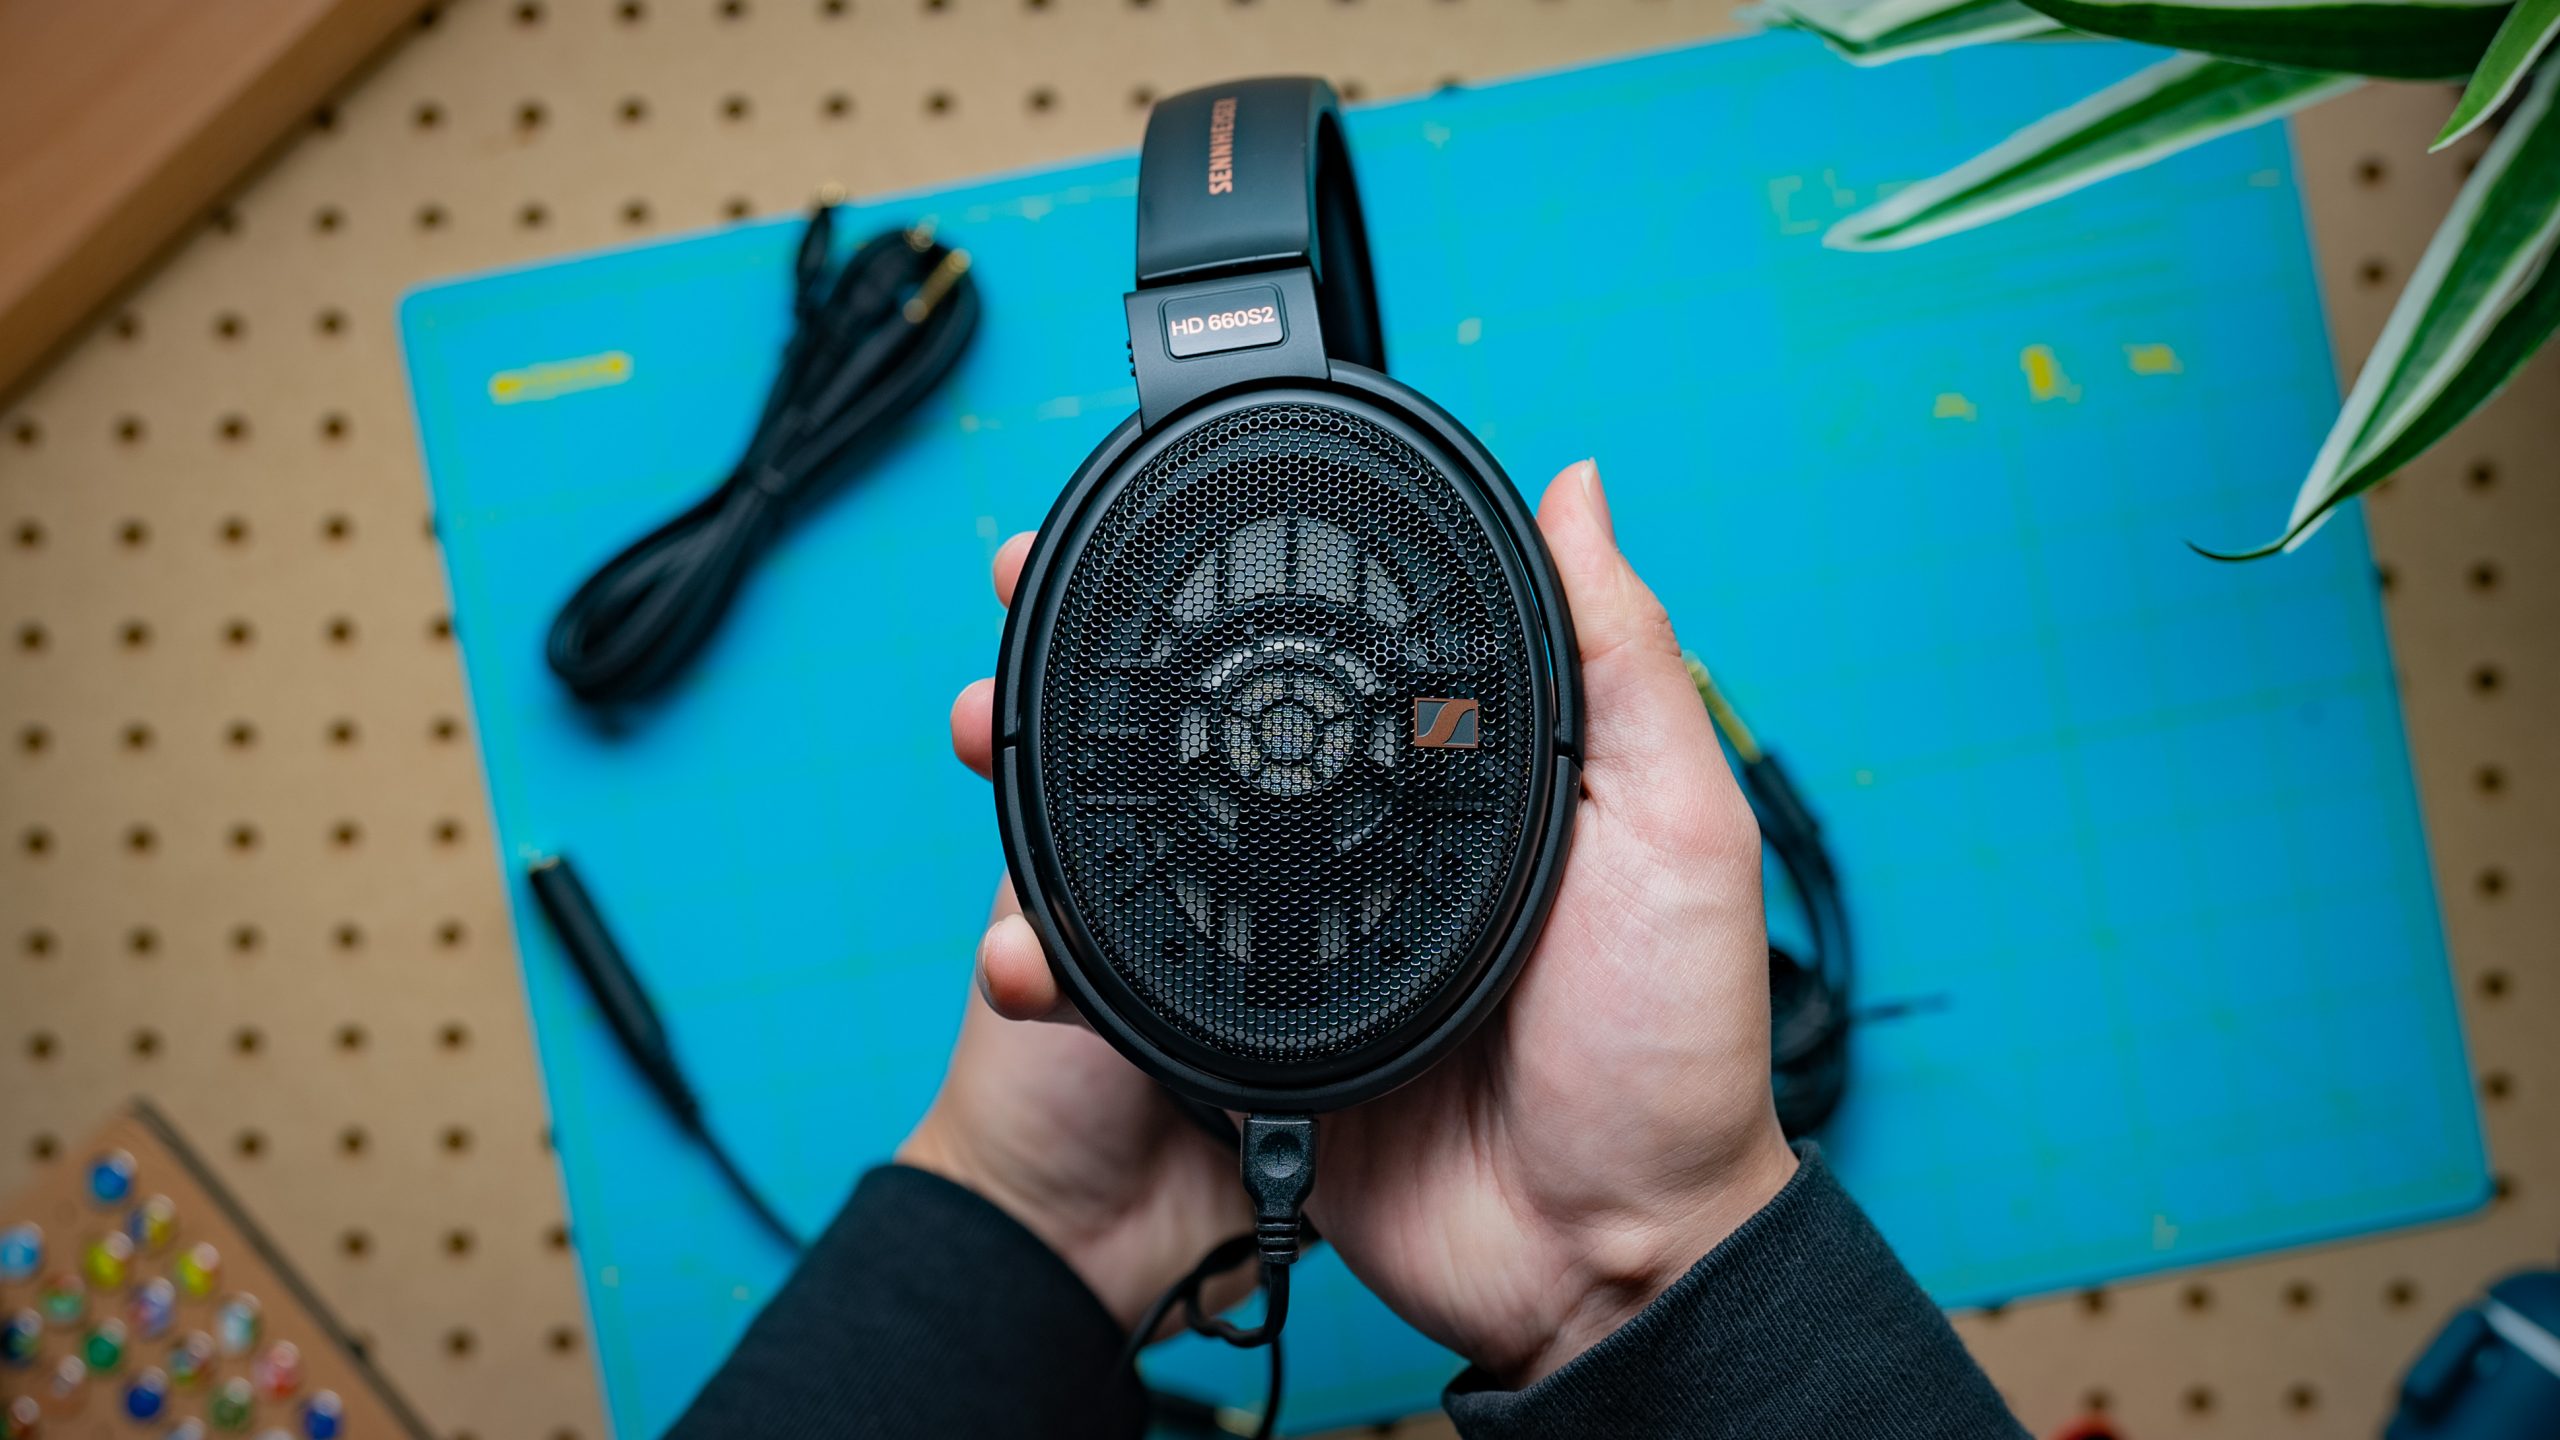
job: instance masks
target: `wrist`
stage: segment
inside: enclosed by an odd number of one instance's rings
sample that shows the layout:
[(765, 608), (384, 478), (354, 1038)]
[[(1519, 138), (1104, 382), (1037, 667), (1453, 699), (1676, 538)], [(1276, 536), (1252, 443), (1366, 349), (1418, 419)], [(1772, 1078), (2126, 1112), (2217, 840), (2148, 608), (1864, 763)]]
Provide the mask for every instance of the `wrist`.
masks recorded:
[(1571, 1228), (1559, 1241), (1567, 1256), (1546, 1313), (1529, 1328), (1511, 1354), (1479, 1358), (1478, 1364), (1507, 1388), (1522, 1389), (1545, 1378), (1626, 1325), (1779, 1194), (1798, 1166), (1797, 1158), (1771, 1119), (1767, 1131), (1709, 1184), (1664, 1198), (1638, 1212), (1595, 1217)]
[(1124, 1327), (1135, 1312), (1124, 1314), (1129, 1299), (1091, 1253), (1085, 1230), (1042, 1199), (1034, 1187), (1013, 1183), (1002, 1164), (993, 1163), (954, 1128), (940, 1124), (931, 1111), (893, 1155), (894, 1162), (923, 1170), (966, 1188), (999, 1209), (1033, 1235), (1067, 1264)]

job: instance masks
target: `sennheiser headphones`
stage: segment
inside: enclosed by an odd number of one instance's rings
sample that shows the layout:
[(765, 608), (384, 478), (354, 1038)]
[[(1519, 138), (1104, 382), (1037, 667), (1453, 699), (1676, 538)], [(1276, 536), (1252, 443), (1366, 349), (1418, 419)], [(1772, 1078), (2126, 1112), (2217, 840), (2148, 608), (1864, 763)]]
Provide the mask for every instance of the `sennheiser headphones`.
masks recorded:
[[(1437, 406), (1390, 378), (1361, 208), (1334, 94), (1321, 80), (1288, 77), (1209, 86), (1157, 104), (1139, 163), (1136, 285), (1124, 301), (1139, 408), (1083, 462), (1039, 531), (1020, 578), (995, 674), (995, 799), (1012, 881), (1065, 991), (1102, 1036), (1200, 1113), (1245, 1112), (1238, 1148), (1257, 1230), (1215, 1253), (1134, 1332), (1131, 1353), (1179, 1298), (1193, 1328), (1240, 1345), (1271, 1344), (1280, 1333), (1313, 1165), (1313, 1116), (1384, 1093), (1445, 1056), (1496, 1008), (1535, 943), (1560, 880), (1579, 791), (1581, 688), (1574, 633), (1551, 559), (1522, 499), (1483, 445)], [(1250, 1330), (1201, 1312), (1200, 1281), (1258, 1251), (1267, 1309)]]
[(1556, 891), (1579, 788), (1580, 681), (1571, 623), (1551, 560), (1523, 501), (1485, 448), (1437, 406), (1389, 377), (1358, 195), (1333, 93), (1320, 79), (1263, 79), (1205, 88), (1160, 102), (1149, 121), (1138, 180), (1137, 283), (1125, 306), (1139, 409), (1087, 458), (1044, 523), (1026, 563), (996, 672), (996, 800), (1013, 881), (1065, 989), (1094, 1026), (1145, 1071), (1193, 1101), (1264, 1116), (1309, 1116), (1375, 1096), (1427, 1068), (1491, 1013), (1532, 946)]
[[(1580, 788), (1582, 689), (1573, 629), (1552, 561), (1522, 499), (1483, 445), (1436, 405), (1390, 377), (1358, 194), (1333, 92), (1320, 80), (1290, 78), (1212, 85), (1158, 103), (1140, 155), (1136, 285), (1124, 301), (1139, 408), (1085, 460), (1041, 527), (1021, 575), (995, 674), (995, 798), (1011, 878), (1064, 990), (1097, 1031), (1215, 1128), (1244, 1112), (1238, 1148), (1257, 1230), (1214, 1251), (1132, 1332), (1131, 1355), (1179, 1301), (1192, 1328), (1239, 1345), (1272, 1344), (1276, 1415), (1277, 1347), (1313, 1169), (1313, 1117), (1381, 1094), (1427, 1069), (1492, 1014), (1534, 946), (1560, 883)], [(1846, 967), (1846, 932), (1811, 817), (1752, 749), (1745, 786), (1819, 919), (1812, 967), (1772, 954), (1773, 980), (1819, 987), (1801, 1024), (1780, 1026), (1773, 1054), (1791, 1127), (1816, 1123), (1838, 1096), (1842, 995), (1823, 978)], [(1259, 1251), (1267, 1306), (1249, 1330), (1202, 1311), (1201, 1283)]]

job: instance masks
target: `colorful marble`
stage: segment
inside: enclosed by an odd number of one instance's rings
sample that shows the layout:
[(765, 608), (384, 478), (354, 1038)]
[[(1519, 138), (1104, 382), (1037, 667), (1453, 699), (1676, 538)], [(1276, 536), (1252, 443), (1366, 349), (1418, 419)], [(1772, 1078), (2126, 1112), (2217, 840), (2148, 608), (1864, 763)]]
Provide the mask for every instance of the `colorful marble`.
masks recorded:
[(125, 1414), (134, 1421), (147, 1423), (159, 1417), (167, 1407), (169, 1382), (165, 1373), (155, 1367), (144, 1371), (127, 1384), (123, 1397)]
[(127, 1151), (115, 1150), (93, 1159), (88, 1174), (88, 1191), (93, 1202), (103, 1207), (113, 1207), (121, 1204), (131, 1195), (136, 1169), (134, 1157)]
[(42, 1409), (33, 1396), (21, 1396), (10, 1402), (0, 1413), (0, 1436), (10, 1440), (34, 1440), (40, 1433)]
[(306, 1440), (341, 1440), (344, 1422), (343, 1404), (336, 1392), (324, 1389), (311, 1396), (302, 1409), (302, 1426)]
[(84, 1341), (81, 1354), (89, 1369), (95, 1372), (112, 1372), (120, 1366), (127, 1352), (128, 1332), (124, 1322), (114, 1318), (105, 1318), (92, 1328)]
[(261, 1329), (260, 1303), (255, 1296), (242, 1293), (228, 1297), (217, 1312), (214, 1333), (222, 1354), (229, 1356), (245, 1355), (257, 1344)]
[(216, 1347), (211, 1337), (202, 1330), (190, 1332), (173, 1346), (168, 1368), (173, 1381), (180, 1385), (192, 1385), (203, 1380), (210, 1374), (217, 1357)]
[(165, 1249), (174, 1237), (176, 1221), (176, 1206), (167, 1195), (155, 1195), (146, 1199), (126, 1216), (123, 1233), (144, 1253), (156, 1253)]
[(204, 1298), (212, 1293), (221, 1270), (221, 1259), (218, 1249), (209, 1243), (199, 1243), (183, 1252), (175, 1262), (174, 1273), (179, 1286), (189, 1298)]
[(244, 1378), (235, 1377), (225, 1381), (215, 1390), (208, 1407), (208, 1417), (216, 1429), (233, 1432), (246, 1431), (254, 1411), (254, 1395), (249, 1382)]
[(34, 1309), (21, 1309), (10, 1316), (4, 1324), (0, 1324), (0, 1360), (13, 1368), (25, 1368), (33, 1364), (40, 1349), (44, 1321)]
[(293, 1342), (280, 1340), (271, 1345), (252, 1362), (251, 1375), (256, 1388), (265, 1397), (277, 1400), (289, 1399), (299, 1392), (303, 1377), (303, 1363), (298, 1347)]
[(134, 1246), (132, 1240), (120, 1230), (93, 1240), (84, 1252), (83, 1267), (90, 1282), (102, 1290), (118, 1290), (124, 1287), (130, 1275)]
[(58, 1327), (67, 1327), (77, 1324), (86, 1314), (86, 1287), (77, 1275), (58, 1272), (44, 1283), (39, 1296), (39, 1306), (47, 1320)]
[(43, 1263), (44, 1246), (42, 1229), (33, 1223), (17, 1223), (0, 1230), (0, 1282), (22, 1282), (32, 1278)]
[(166, 1278), (153, 1278), (137, 1288), (132, 1297), (129, 1308), (132, 1326), (143, 1338), (156, 1339), (165, 1335), (173, 1325), (177, 1306), (176, 1287)]

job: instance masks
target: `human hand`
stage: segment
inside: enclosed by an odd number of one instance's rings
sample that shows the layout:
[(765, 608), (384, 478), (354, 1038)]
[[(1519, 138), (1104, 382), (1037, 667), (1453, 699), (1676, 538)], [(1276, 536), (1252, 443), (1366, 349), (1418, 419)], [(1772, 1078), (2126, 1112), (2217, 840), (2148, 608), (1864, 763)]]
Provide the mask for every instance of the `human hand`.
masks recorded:
[[(1312, 1217), (1357, 1275), (1411, 1323), (1513, 1387), (1537, 1381), (1619, 1327), (1776, 1194), (1795, 1169), (1771, 1103), (1766, 942), (1756, 825), (1720, 753), (1662, 607), (1619, 554), (1596, 467), (1586, 461), (1556, 477), (1538, 510), (1575, 622), (1585, 687), (1584, 797), (1555, 907), (1507, 1002), (1467, 1044), (1405, 1088), (1321, 1121)], [(1012, 1019), (1074, 1020), (1030, 925), (1017, 914), (996, 918), (980, 947), (980, 987), (997, 1012)], [(953, 707), (954, 750), (983, 775), (990, 766), (991, 684), (979, 681)], [(1016, 536), (996, 558), (997, 589), (1009, 602), (1029, 541)]]
[[(1232, 1155), (1177, 1111), (1167, 1095), (1094, 1034), (1078, 1027), (1010, 1025), (973, 992), (940, 1092), (895, 1159), (963, 1184), (1007, 1212), (1068, 1262), (1125, 1330), (1211, 1247), (1252, 1224)], [(991, 922), (1022, 924), (1011, 885), (1000, 885)], [(1240, 1298), (1246, 1283), (1238, 1276), (1223, 1294), (1226, 1304)]]

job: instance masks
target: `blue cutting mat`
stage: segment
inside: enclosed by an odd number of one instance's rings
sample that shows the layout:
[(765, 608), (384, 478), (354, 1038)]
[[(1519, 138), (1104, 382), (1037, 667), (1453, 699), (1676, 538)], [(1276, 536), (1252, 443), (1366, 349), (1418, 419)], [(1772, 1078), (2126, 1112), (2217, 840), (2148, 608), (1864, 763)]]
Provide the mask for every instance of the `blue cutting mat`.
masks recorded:
[[(1839, 1168), (1934, 1295), (1970, 1304), (2450, 1215), (2484, 1199), (2484, 1166), (2367, 544), (2352, 511), (2297, 557), (2241, 568), (2199, 561), (2181, 541), (2255, 541), (2278, 520), (2337, 397), (2284, 134), (2261, 128), (1980, 233), (1891, 256), (1822, 251), (1829, 219), (2153, 58), (2129, 47), (2039, 43), (1855, 71), (1800, 38), (1767, 36), (1380, 107), (1352, 117), (1398, 372), (1472, 425), (1532, 494), (1554, 469), (1596, 451), (1631, 555), (1826, 816), (1865, 943), (1864, 997), (1924, 1003), (1859, 1035), (1854, 1095), (1829, 1137)], [(810, 1231), (926, 1105), (954, 1028), (999, 854), (986, 789), (946, 755), (945, 703), (991, 664), (1000, 620), (984, 575), (1000, 538), (1036, 524), (1075, 463), (1133, 404), (1119, 329), (1132, 248), (1132, 164), (1126, 156), (878, 203), (851, 230), (929, 215), (978, 258), (988, 322), (970, 359), (899, 450), (778, 548), (683, 691), (618, 734), (586, 722), (539, 664), (544, 625), (580, 576), (718, 477), (743, 441), (782, 335), (791, 223), (764, 224), (429, 288), (407, 300), (403, 332), (505, 857), (570, 849), (663, 1005), (721, 1129)], [(613, 1420), (635, 1437), (670, 1421), (785, 1269), (627, 1071), (518, 884), (518, 933)], [(1308, 1427), (1428, 1407), (1454, 1362), (1384, 1313), (1330, 1259), (1310, 1265), (1292, 1331), (1291, 1420)], [(1157, 1373), (1253, 1402), (1257, 1358), (1177, 1346)]]

